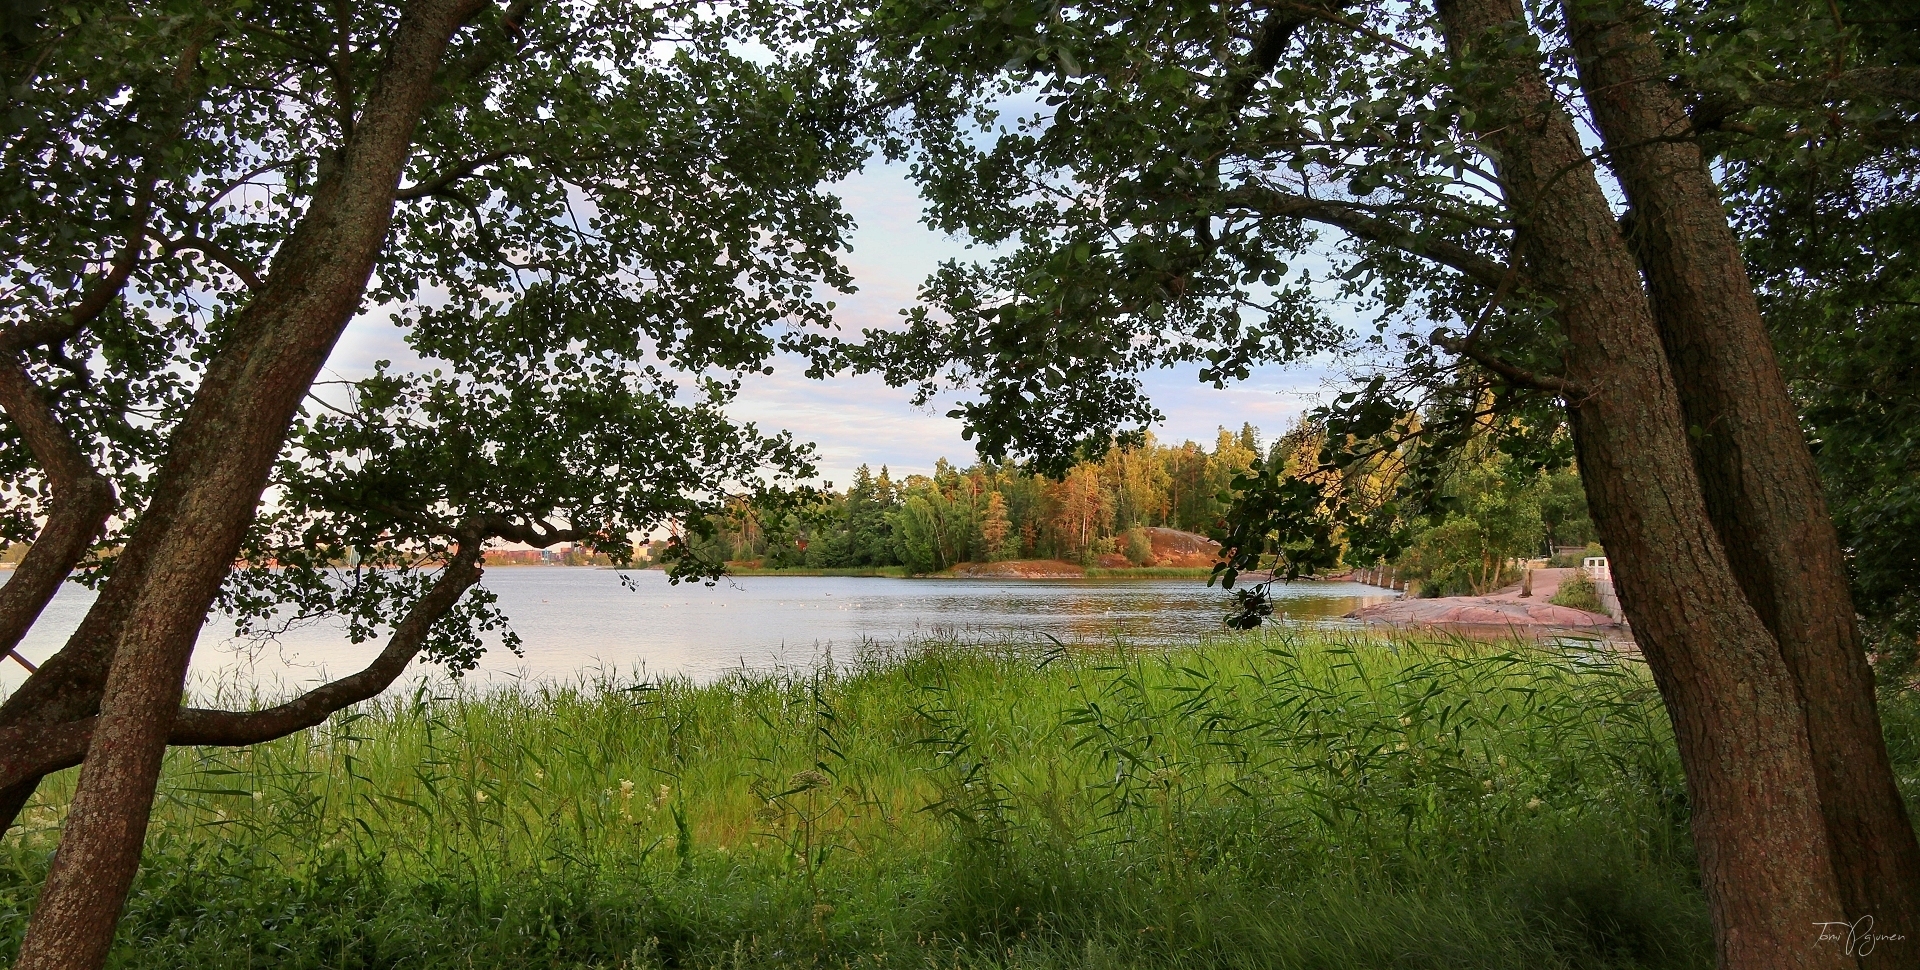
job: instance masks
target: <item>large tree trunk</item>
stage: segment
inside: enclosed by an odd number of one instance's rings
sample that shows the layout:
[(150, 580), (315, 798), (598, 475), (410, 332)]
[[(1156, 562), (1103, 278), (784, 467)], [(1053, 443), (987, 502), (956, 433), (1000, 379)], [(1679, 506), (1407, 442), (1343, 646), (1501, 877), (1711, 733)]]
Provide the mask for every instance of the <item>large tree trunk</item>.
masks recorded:
[(409, 6), (396, 30), (381, 78), (369, 96), (338, 166), (322, 181), (299, 228), (276, 257), (267, 286), (237, 320), (230, 346), (215, 360), (178, 431), (151, 500), (126, 551), (143, 556), (138, 587), (127, 591), (99, 714), (59, 848), (23, 941), (18, 970), (101, 967), (137, 866), (161, 762), (179, 704), (189, 657), (200, 626), (244, 536), (293, 413), (358, 305), (391, 218), (395, 190), (446, 45), (480, 0), (423, 0)]
[(1828, 834), (1848, 921), (1871, 915), (1878, 929), (1911, 938), (1876, 948), (1876, 956), (1896, 962), (1920, 952), (1920, 849), (1893, 774), (1876, 708), (1872, 675), (1859, 640), (1840, 544), (1721, 199), (1696, 142), (1683, 104), (1663, 79), (1662, 59), (1644, 20), (1646, 9), (1632, 0), (1564, 0), (1586, 94), (1634, 212), (1629, 229), (1653, 297), (1656, 318), (1689, 426), (1709, 513), (1744, 593), (1778, 641), (1805, 710)]
[(1839, 949), (1814, 947), (1813, 924), (1838, 918), (1840, 897), (1815, 788), (1817, 774), (1793, 679), (1773, 638), (1741, 590), (1710, 520), (1687, 441), (1686, 425), (1636, 265), (1568, 117), (1553, 103), (1531, 40), (1518, 0), (1439, 0), (1458, 97), (1476, 108), (1478, 131), (1498, 158), (1501, 179), (1518, 224), (1520, 249), (1538, 290), (1554, 300), (1568, 346), (1566, 379), (1575, 440), (1592, 513), (1612, 556), (1620, 594), (1672, 720), (1692, 799), (1692, 823), (1721, 966), (1747, 968), (1834, 966), (1850, 962)]

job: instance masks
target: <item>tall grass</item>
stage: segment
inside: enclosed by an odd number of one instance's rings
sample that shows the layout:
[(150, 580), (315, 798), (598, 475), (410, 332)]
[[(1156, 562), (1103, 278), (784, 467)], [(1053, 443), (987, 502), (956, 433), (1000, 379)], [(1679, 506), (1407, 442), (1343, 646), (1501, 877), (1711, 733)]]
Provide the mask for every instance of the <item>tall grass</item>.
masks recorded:
[[(1071, 651), (929, 643), (905, 656), (812, 672), (743, 673), (703, 687), (680, 680), (533, 685), (481, 694), (421, 685), (296, 736), (244, 750), (182, 749), (169, 756), (141, 875), (122, 927), (115, 966), (279, 967), (870, 966), (1057, 967), (1706, 967), (1712, 958), (1688, 845), (1684, 791), (1665, 716), (1643, 671), (1614, 657), (1516, 647), (1350, 641), (1279, 632), (1170, 651)], [(0, 958), (11, 957), (73, 782), (66, 775), (43, 786), (24, 832), (0, 842)]]

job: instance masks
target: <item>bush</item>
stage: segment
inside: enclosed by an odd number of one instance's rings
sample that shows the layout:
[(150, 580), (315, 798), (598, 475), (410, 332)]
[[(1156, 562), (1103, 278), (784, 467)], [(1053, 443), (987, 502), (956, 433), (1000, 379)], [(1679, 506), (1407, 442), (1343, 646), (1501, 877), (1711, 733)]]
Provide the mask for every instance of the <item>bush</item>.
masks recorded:
[(1151, 538), (1144, 528), (1135, 527), (1128, 530), (1125, 536), (1125, 555), (1130, 562), (1137, 566), (1144, 566), (1154, 561)]
[(1595, 613), (1603, 612), (1596, 587), (1583, 570), (1576, 569), (1559, 587), (1549, 600), (1550, 604), (1584, 610)]

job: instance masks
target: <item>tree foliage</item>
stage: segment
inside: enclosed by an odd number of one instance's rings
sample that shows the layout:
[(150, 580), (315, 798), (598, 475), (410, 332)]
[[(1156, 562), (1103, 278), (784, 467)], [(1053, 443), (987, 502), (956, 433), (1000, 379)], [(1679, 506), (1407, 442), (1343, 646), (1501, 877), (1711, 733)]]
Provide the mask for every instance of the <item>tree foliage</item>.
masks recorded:
[[(1824, 479), (1835, 520), (1850, 555), (1855, 601), (1879, 650), (1908, 659), (1920, 630), (1920, 549), (1907, 539), (1920, 527), (1920, 440), (1914, 430), (1920, 419), (1920, 294), (1915, 285), (1920, 213), (1915, 204), (1920, 163), (1920, 50), (1910, 13), (1901, 3), (1850, 0), (1827, 12), (1783, 4), (1750, 5), (1739, 18), (1718, 18), (1697, 72), (1727, 64), (1764, 64), (1739, 100), (1730, 94), (1709, 105), (1761, 103), (1730, 116), (1716, 135), (1755, 285)], [(1905, 99), (1853, 97), (1834, 105), (1817, 97), (1817, 83), (1791, 79), (1822, 77), (1858, 96), (1860, 85), (1906, 90)]]
[[(577, 541), (625, 561), (632, 533), (713, 508), (731, 491), (811, 472), (804, 447), (729, 422), (723, 405), (782, 348), (804, 350), (831, 318), (818, 291), (851, 285), (836, 257), (851, 223), (821, 185), (859, 164), (848, 99), (825, 49), (804, 50), (806, 27), (771, 4), (715, 12), (671, 5), (609, 4), (588, 7), (484, 9), (447, 58), (437, 98), (421, 122), (362, 309), (392, 319), (429, 370), (383, 364), (375, 373), (318, 387), (291, 431), (245, 554), (220, 603), (254, 625), (287, 611), (352, 615), (356, 639), (394, 621), (425, 581), (382, 570), (431, 568), (463, 540)], [(8, 60), (11, 127), (0, 177), (9, 278), (3, 308), (13, 334), (77, 322), (61, 339), (18, 347), (24, 368), (121, 501), (101, 551), (123, 543), (207, 361), (233, 343), (233, 323), (270, 277), (300, 270), (274, 262), (311, 212), (325, 208), (324, 175), (349, 142), (404, 5), (261, 4), (59, 8), (22, 22)], [(0, 440), (9, 495), (4, 522), (9, 541), (32, 542), (51, 498), (33, 453), (11, 427)], [(345, 584), (332, 565), (351, 554), (362, 568)], [(768, 58), (742, 55), (745, 42), (794, 53)], [(433, 651), (469, 663), (472, 641)], [(84, 578), (103, 582), (112, 560), (99, 557)], [(95, 317), (76, 319), (97, 292), (105, 298)]]
[[(1206, 534), (1217, 528), (1233, 497), (1232, 480), (1263, 461), (1258, 431), (1247, 424), (1239, 433), (1221, 429), (1212, 451), (1190, 441), (1174, 446), (1159, 445), (1149, 435), (1141, 443), (1108, 449), (1098, 459), (1082, 458), (1056, 478), (1025, 467), (986, 461), (962, 469), (940, 459), (932, 475), (911, 475), (896, 481), (884, 465), (877, 476), (863, 464), (847, 489), (795, 505), (791, 497), (779, 504), (743, 500), (709, 519), (712, 534), (692, 542), (692, 551), (707, 562), (752, 561), (768, 567), (848, 568), (901, 565), (916, 573), (936, 572), (961, 563), (1021, 559), (1060, 559), (1090, 564), (1102, 556), (1125, 555), (1145, 537), (1132, 535), (1147, 526)], [(1151, 550), (1133, 558), (1137, 565), (1151, 558)]]

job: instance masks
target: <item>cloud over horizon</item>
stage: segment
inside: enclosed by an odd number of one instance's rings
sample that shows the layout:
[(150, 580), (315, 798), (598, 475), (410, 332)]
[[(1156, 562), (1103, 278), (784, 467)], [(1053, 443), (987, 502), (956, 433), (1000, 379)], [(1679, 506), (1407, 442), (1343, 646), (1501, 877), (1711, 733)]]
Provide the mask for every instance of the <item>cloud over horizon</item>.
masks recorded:
[[(764, 432), (789, 430), (800, 440), (817, 443), (820, 478), (843, 487), (859, 464), (888, 465), (896, 475), (930, 472), (941, 457), (965, 466), (975, 459), (972, 444), (961, 437), (961, 422), (944, 416), (957, 398), (949, 395), (927, 407), (914, 407), (910, 388), (891, 388), (875, 375), (841, 376), (822, 381), (807, 380), (797, 359), (776, 360), (774, 375), (744, 378), (740, 398), (729, 410), (738, 420), (754, 422)], [(944, 260), (979, 257), (983, 254), (922, 224), (920, 199), (901, 166), (878, 166), (843, 182), (838, 190), (857, 224), (845, 261), (856, 282), (857, 292), (837, 297), (836, 320), (846, 333), (896, 324), (900, 310), (915, 303), (920, 282)], [(1248, 380), (1220, 390), (1199, 382), (1196, 366), (1144, 375), (1149, 395), (1167, 417), (1153, 432), (1161, 441), (1211, 443), (1218, 427), (1235, 428), (1249, 421), (1270, 437), (1279, 433), (1311, 405), (1335, 374), (1325, 367), (1259, 367)], [(357, 317), (347, 329), (320, 379), (355, 379), (371, 372), (375, 360), (389, 360), (406, 369), (423, 363), (387, 314), (376, 310)]]

